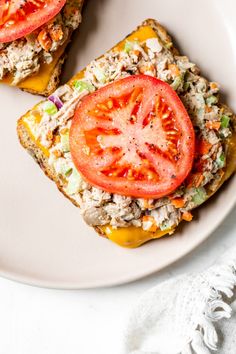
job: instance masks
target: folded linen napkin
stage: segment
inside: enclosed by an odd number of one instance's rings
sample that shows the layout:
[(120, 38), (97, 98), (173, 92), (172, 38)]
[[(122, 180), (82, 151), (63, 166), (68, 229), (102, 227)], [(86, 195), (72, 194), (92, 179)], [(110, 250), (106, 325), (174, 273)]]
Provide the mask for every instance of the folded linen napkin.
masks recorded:
[(145, 293), (140, 299), (132, 311), (125, 332), (125, 346), (124, 350), (125, 354), (208, 354), (214, 352), (222, 354), (236, 354), (236, 245), (228, 252), (214, 265), (205, 271), (199, 274), (187, 274), (167, 281), (158, 285)]

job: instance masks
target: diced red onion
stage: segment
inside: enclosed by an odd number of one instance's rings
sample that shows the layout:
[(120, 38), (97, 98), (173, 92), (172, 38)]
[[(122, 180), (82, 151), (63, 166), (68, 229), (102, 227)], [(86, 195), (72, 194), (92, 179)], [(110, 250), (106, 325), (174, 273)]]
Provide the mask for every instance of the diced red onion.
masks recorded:
[(63, 103), (59, 97), (55, 95), (52, 95), (48, 97), (48, 101), (49, 100), (55, 104), (59, 111), (63, 106)]

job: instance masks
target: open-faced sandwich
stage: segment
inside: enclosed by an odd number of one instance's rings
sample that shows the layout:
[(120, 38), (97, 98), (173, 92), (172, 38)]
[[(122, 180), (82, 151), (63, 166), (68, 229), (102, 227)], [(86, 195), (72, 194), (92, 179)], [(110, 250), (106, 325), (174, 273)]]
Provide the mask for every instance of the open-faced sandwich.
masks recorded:
[(66, 56), (66, 47), (70, 39), (72, 33), (78, 26), (81, 21), (81, 12), (83, 0), (0, 0), (0, 81), (11, 85), (16, 86), (29, 92), (46, 96), (55, 90), (58, 86), (61, 68)]
[(199, 69), (185, 56), (180, 55), (163, 27), (153, 20), (147, 20), (130, 35), (100, 58), (93, 61), (81, 72), (74, 77), (65, 85), (57, 89), (52, 96), (37, 105), (18, 121), (18, 135), (23, 146), (30, 152), (47, 175), (56, 183), (58, 187), (75, 205), (80, 207), (85, 221), (100, 234), (125, 247), (136, 247), (149, 240), (173, 233), (179, 223), (183, 220), (190, 222), (192, 218), (192, 210), (207, 200), (234, 172), (236, 165), (236, 153), (235, 116), (232, 111), (219, 101), (219, 88), (217, 83), (208, 81), (200, 75)]

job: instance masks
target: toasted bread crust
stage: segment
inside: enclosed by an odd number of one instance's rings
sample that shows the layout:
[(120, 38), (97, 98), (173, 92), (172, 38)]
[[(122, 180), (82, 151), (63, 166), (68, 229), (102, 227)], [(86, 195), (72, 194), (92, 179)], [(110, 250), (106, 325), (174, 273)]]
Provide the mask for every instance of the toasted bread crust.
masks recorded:
[[(41, 92), (33, 89), (20, 89), (23, 91), (28, 92), (32, 94), (39, 95), (47, 97), (48, 96), (54, 92), (58, 86), (60, 82), (60, 78), (62, 70), (63, 65), (67, 57), (67, 49), (69, 44), (71, 40), (71, 37), (74, 31), (71, 31), (69, 34), (68, 43), (63, 52), (58, 60), (57, 64), (52, 73), (49, 81), (47, 86), (45, 90)], [(85, 0), (77, 0), (78, 4), (78, 8), (81, 13), (84, 1)]]
[[(24, 124), (23, 125), (22, 120), (21, 118), (18, 122), (17, 127), (17, 133), (21, 144), (28, 152), (34, 159), (38, 164), (45, 174), (48, 177), (54, 182), (61, 193), (67, 198), (77, 207), (79, 207), (79, 205), (64, 192), (63, 187), (59, 180), (55, 171), (48, 163), (48, 158), (32, 139)], [(105, 237), (105, 235), (100, 228), (95, 226), (94, 229), (99, 235)]]
[(21, 145), (23, 146), (39, 165), (46, 175), (48, 177), (53, 181), (55, 182), (58, 188), (74, 205), (78, 207), (79, 205), (73, 200), (63, 191), (63, 187), (54, 169), (50, 166), (48, 162), (48, 158), (45, 154), (37, 145), (33, 140), (30, 135), (27, 129), (23, 123), (21, 119), (18, 121), (17, 128), (17, 132)]
[[(31, 137), (21, 118), (19, 118), (17, 126), (17, 131), (19, 139), (23, 147), (28, 150), (28, 151), (39, 165), (44, 172), (51, 180), (55, 182), (58, 188), (75, 206), (79, 207), (79, 205), (71, 198), (66, 194), (60, 181), (54, 169), (49, 165), (47, 156), (43, 152), (36, 144)], [(164, 27), (159, 24), (158, 22), (152, 19), (148, 19), (143, 22), (136, 30), (142, 26), (145, 25), (151, 26), (157, 33), (163, 42), (169, 45), (169, 49), (174, 55), (178, 55), (179, 53), (178, 49), (173, 46), (172, 39), (168, 34)], [(229, 173), (222, 180), (219, 184), (217, 189), (213, 193), (209, 194), (209, 197), (216, 192), (225, 181), (227, 179), (232, 175), (236, 168), (236, 161), (232, 166)], [(106, 237), (102, 230), (99, 227), (95, 226), (94, 229), (100, 236)], [(235, 162), (236, 160), (236, 150), (233, 156), (235, 156)], [(235, 134), (235, 140), (236, 138), (236, 132)]]
[(158, 35), (165, 44), (173, 43), (169, 49), (173, 54), (174, 55), (179, 55), (179, 51), (174, 45), (172, 39), (165, 28), (159, 23), (156, 20), (152, 19), (146, 19), (142, 24), (142, 26), (145, 25), (152, 27), (155, 32), (157, 32)]
[[(21, 145), (25, 148), (38, 164), (41, 168), (47, 177), (48, 177), (54, 182), (61, 193), (67, 198), (78, 208), (79, 206), (75, 201), (66, 194), (60, 181), (54, 169), (49, 165), (47, 156), (43, 152), (32, 139), (24, 124), (23, 125), (22, 118), (18, 120), (17, 127), (17, 132)], [(52, 93), (57, 87), (61, 70), (65, 59), (64, 55), (60, 60), (54, 71), (47, 89), (44, 92), (40, 93), (41, 95), (46, 96)], [(164, 43), (170, 43), (171, 39), (164, 27), (163, 27), (156, 21), (152, 19), (146, 19), (138, 28), (144, 25), (151, 26), (158, 34)], [(94, 229), (99, 235), (105, 237), (105, 235), (100, 228), (95, 226)], [(178, 50), (173, 47), (169, 50), (172, 50), (174, 54), (178, 54)], [(24, 90), (34, 94), (40, 94), (36, 91), (30, 90)], [(83, 3), (84, 0), (81, 0), (81, 8)]]
[(60, 82), (60, 76), (62, 71), (62, 67), (64, 63), (67, 56), (67, 53), (64, 52), (60, 58), (52, 74), (49, 82), (47, 88), (43, 91), (39, 91), (31, 89), (20, 89), (23, 91), (28, 92), (32, 94), (39, 95), (47, 97), (48, 96), (54, 92), (58, 86)]

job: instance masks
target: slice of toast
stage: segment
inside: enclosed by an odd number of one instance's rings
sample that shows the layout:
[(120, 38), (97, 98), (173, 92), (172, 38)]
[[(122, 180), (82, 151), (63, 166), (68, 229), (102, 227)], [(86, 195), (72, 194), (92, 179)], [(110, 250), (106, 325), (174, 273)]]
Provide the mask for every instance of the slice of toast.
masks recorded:
[[(48, 177), (54, 181), (61, 192), (77, 206), (80, 206), (80, 200), (79, 195), (72, 195), (68, 192), (67, 185), (63, 177), (56, 170), (50, 162), (50, 148), (44, 146), (40, 140), (32, 127), (40, 123), (40, 118), (38, 113), (35, 115), (40, 104), (36, 106), (18, 121), (17, 130), (20, 141), (23, 146), (34, 158)], [(165, 230), (160, 229), (149, 231), (143, 229), (143, 228), (131, 225), (127, 227), (121, 227), (113, 228), (109, 223), (105, 225), (98, 225), (94, 227), (98, 233), (106, 237), (123, 246), (130, 247), (137, 247), (148, 240), (161, 237), (164, 235), (173, 233), (177, 224)], [(127, 42), (139, 40), (141, 42), (151, 38), (157, 38), (166, 49), (175, 56), (179, 55), (178, 50), (174, 47), (170, 37), (162, 26), (154, 20), (148, 20), (145, 21), (131, 34), (123, 41), (119, 43), (108, 52), (118, 51), (123, 49)], [(226, 150), (226, 154), (227, 166), (211, 182), (206, 185), (206, 192), (208, 197), (215, 193), (225, 180), (229, 178), (235, 170), (236, 166), (236, 135), (232, 127), (232, 133), (229, 138), (225, 140)], [(228, 107), (218, 103), (218, 108), (231, 116), (231, 120), (234, 126), (236, 117)], [(72, 87), (77, 80), (83, 80), (85, 69), (69, 81), (68, 86)], [(53, 140), (56, 140), (60, 126), (53, 130)]]
[[(73, 34), (72, 30), (68, 33), (68, 38), (64, 44), (59, 47), (53, 56), (53, 61), (49, 64), (45, 63), (41, 63), (38, 73), (28, 77), (16, 85), (19, 88), (27, 92), (34, 94), (41, 95), (46, 97), (55, 91), (59, 84), (63, 64), (67, 56), (67, 48)], [(13, 80), (12, 75), (7, 75), (9, 76), (3, 78), (0, 82), (13, 86)], [(81, 15), (84, 0), (78, 0), (76, 5)]]

